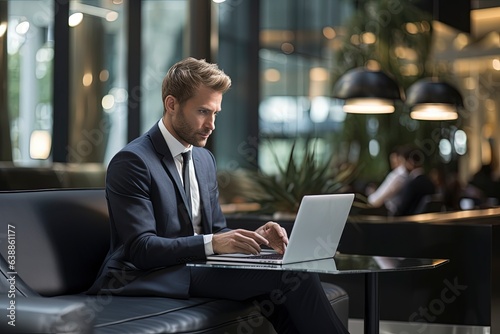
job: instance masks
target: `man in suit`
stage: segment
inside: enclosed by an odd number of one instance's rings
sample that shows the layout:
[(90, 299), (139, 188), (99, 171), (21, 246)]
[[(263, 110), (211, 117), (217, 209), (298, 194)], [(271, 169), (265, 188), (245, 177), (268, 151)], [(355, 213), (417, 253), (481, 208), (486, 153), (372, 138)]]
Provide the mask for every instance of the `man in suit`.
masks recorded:
[[(265, 314), (279, 333), (347, 333), (346, 329), (338, 319), (325, 295), (317, 275), (300, 273), (271, 271), (218, 269), (185, 266), (187, 262), (206, 259), (207, 255), (218, 253), (237, 253), (258, 254), (263, 244), (283, 253), (288, 240), (286, 233), (276, 222), (268, 222), (255, 231), (228, 229), (219, 205), (214, 156), (203, 147), (215, 128), (215, 119), (221, 109), (222, 96), (230, 88), (231, 80), (217, 65), (189, 57), (171, 67), (162, 84), (163, 118), (145, 134), (130, 143), (114, 156), (109, 164), (106, 179), (106, 193), (111, 224), (111, 247), (96, 280), (88, 293), (108, 293), (120, 295), (143, 295), (183, 298), (193, 296), (244, 300), (249, 298), (274, 302), (273, 311)], [(184, 190), (182, 165), (186, 163), (190, 187)], [(185, 163), (181, 154), (191, 152), (193, 158)]]

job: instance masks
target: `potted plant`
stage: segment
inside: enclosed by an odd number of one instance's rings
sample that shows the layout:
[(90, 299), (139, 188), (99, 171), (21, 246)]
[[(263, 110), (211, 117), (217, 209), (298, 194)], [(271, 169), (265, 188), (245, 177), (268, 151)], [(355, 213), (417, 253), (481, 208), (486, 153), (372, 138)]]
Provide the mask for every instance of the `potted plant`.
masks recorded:
[[(339, 167), (332, 164), (333, 155), (325, 159), (319, 159), (314, 145), (308, 145), (307, 140), (302, 154), (298, 154), (297, 145), (293, 144), (287, 159), (283, 163), (273, 151), (273, 157), (278, 169), (277, 173), (266, 173), (260, 168), (252, 175), (253, 185), (252, 192), (247, 196), (249, 200), (260, 204), (260, 212), (266, 214), (272, 214), (274, 219), (291, 218), (296, 214), (302, 197), (306, 195), (350, 192), (350, 185), (358, 173), (358, 168), (354, 165), (343, 165)], [(363, 205), (363, 199), (358, 195), (355, 205)]]

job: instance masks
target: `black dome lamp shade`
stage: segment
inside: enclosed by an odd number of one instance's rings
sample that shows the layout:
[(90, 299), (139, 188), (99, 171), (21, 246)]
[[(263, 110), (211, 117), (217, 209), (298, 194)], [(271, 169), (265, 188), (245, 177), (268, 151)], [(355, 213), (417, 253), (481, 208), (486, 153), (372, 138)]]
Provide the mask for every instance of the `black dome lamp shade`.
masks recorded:
[(382, 71), (374, 71), (361, 67), (349, 70), (343, 75), (339, 79), (334, 86), (333, 91), (333, 97), (345, 100), (343, 111), (350, 113), (373, 114), (381, 114), (394, 112), (394, 100), (401, 100), (401, 89), (395, 80)]
[(410, 109), (410, 118), (418, 120), (454, 120), (458, 118), (458, 109), (464, 106), (461, 94), (456, 88), (449, 84), (432, 78), (425, 78), (416, 82), (408, 88), (406, 103)]

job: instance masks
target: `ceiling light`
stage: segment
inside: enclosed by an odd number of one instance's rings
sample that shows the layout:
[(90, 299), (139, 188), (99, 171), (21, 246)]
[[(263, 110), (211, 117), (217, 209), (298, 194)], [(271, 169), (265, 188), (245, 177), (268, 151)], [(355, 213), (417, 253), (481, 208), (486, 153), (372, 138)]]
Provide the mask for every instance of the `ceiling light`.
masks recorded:
[(7, 30), (7, 23), (5, 22), (1, 22), (0, 25), (0, 38), (3, 37), (3, 36)]
[(82, 22), (83, 18), (83, 14), (79, 12), (77, 12), (72, 14), (71, 14), (68, 19), (68, 25), (71, 27), (75, 27), (79, 25)]
[(49, 158), (51, 150), (52, 141), (52, 137), (49, 131), (45, 130), (35, 130), (31, 133), (30, 140), (30, 144), (29, 148), (30, 154), (31, 159), (36, 159), (45, 160)]
[(27, 21), (23, 21), (19, 23), (18, 23), (15, 29), (16, 33), (20, 35), (25, 35), (28, 31), (30, 27), (30, 23)]
[(453, 86), (445, 82), (439, 81), (434, 78), (426, 78), (418, 81), (408, 88), (406, 103), (410, 109), (410, 117), (419, 120), (453, 120), (458, 118), (458, 112), (459, 108), (463, 107), (463, 101), (460, 92)]
[(410, 118), (417, 120), (454, 120), (458, 118), (457, 108), (447, 104), (421, 104), (414, 107), (410, 113)]
[(381, 99), (375, 98), (362, 98), (358, 99), (347, 99), (343, 107), (344, 111), (349, 113), (368, 114), (380, 114), (393, 113), (395, 109), (394, 105), (392, 100)]
[(364, 67), (349, 70), (339, 78), (333, 89), (333, 97), (346, 100), (343, 108), (345, 112), (354, 113), (372, 114), (391, 113), (395, 111), (394, 104), (394, 100), (400, 100), (402, 96), (401, 90), (397, 83), (388, 75), (382, 71), (371, 71)]

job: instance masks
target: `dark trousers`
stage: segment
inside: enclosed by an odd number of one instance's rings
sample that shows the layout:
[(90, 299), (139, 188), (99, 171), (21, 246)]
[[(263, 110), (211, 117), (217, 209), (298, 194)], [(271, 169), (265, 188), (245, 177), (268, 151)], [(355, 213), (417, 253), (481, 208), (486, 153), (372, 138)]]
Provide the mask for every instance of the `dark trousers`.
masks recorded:
[(270, 321), (278, 333), (349, 333), (333, 310), (325, 294), (318, 276), (313, 273), (263, 270), (230, 269), (191, 267), (191, 274), (190, 295), (194, 297), (200, 297), (223, 298), (233, 300), (239, 300), (254, 299), (261, 309), (261, 313)]

